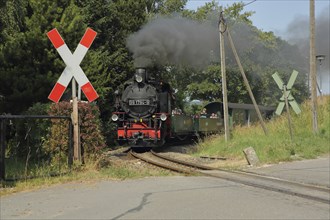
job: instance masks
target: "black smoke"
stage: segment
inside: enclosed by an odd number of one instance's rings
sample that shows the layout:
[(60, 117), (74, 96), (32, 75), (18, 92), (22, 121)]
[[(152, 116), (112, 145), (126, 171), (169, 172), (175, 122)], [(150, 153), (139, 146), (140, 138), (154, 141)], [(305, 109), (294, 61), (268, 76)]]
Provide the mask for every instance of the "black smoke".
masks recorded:
[(147, 24), (139, 31), (130, 36), (127, 40), (127, 47), (133, 54), (135, 66), (150, 66), (154, 64), (167, 65), (187, 65), (197, 67), (201, 67), (209, 63), (211, 55), (214, 55), (214, 50), (218, 50), (219, 46), (219, 33), (217, 27), (207, 22), (202, 23), (177, 16), (175, 17), (158, 17)]
[[(316, 16), (315, 33), (315, 39), (316, 55), (326, 55), (325, 59), (321, 62), (317, 61), (317, 65), (318, 81), (324, 92), (329, 93), (329, 89), (330, 79), (329, 77), (330, 73), (329, 69), (330, 49), (330, 44), (329, 15), (329, 6), (322, 11), (320, 15)], [(310, 44), (309, 39), (309, 16), (298, 16), (288, 25), (286, 33), (289, 42), (298, 46), (301, 52), (306, 59), (305, 62), (309, 63), (309, 48)]]

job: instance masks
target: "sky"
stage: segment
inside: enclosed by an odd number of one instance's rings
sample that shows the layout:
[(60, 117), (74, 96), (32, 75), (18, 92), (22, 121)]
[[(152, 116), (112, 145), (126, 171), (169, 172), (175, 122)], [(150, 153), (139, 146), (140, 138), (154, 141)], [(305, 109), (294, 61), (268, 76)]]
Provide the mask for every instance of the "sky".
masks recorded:
[[(239, 1), (235, 0), (215, 0), (220, 5), (226, 7), (233, 4), (235, 2), (242, 2), (246, 4), (243, 11), (252, 11), (256, 12), (249, 18), (252, 20), (254, 26), (266, 32), (272, 31), (277, 36), (292, 43), (302, 45), (298, 38), (302, 37), (306, 40), (302, 43), (306, 43), (308, 47), (309, 25), (310, 0), (304, 0), (243, 0)], [(321, 67), (319, 66), (321, 74), (318, 73), (318, 83), (321, 88), (323, 94), (330, 94), (329, 49), (329, 14), (330, 0), (315, 0), (316, 34), (316, 40), (317, 40), (316, 44), (317, 50), (324, 50), (320, 53), (327, 55)], [(186, 9), (195, 10), (211, 0), (187, 0)], [(310, 49), (305, 48), (306, 52)]]
[[(253, 3), (252, 0), (244, 0), (240, 1), (234, 0), (215, 0), (220, 5), (225, 6), (231, 5), (235, 2), (242, 2), (249, 5), (246, 5), (244, 10), (249, 11), (254, 11), (255, 13), (251, 18), (253, 25), (264, 31), (270, 31), (274, 32), (278, 36), (285, 37), (286, 29), (290, 23), (294, 21), (298, 17), (305, 16), (309, 16), (309, 0), (257, 0)], [(316, 16), (328, 7), (329, 8), (330, 0), (315, 0), (315, 12)], [(194, 10), (208, 2), (211, 2), (211, 0), (188, 0), (186, 7), (188, 9)], [(251, 2), (251, 4), (247, 4)]]

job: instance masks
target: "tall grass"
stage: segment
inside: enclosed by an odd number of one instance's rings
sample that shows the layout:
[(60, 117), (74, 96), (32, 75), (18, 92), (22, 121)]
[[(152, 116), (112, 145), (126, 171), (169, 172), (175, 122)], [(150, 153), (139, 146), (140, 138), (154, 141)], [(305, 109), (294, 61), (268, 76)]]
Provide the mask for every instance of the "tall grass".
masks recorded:
[(243, 150), (248, 147), (253, 147), (256, 151), (261, 163), (274, 163), (282, 161), (290, 161), (294, 159), (301, 158), (310, 159), (330, 152), (330, 96), (324, 96), (318, 99), (318, 122), (319, 132), (316, 134), (313, 133), (312, 122), (312, 114), (310, 102), (306, 102), (301, 105), (302, 113), (298, 115), (291, 111), (292, 122), (293, 126), (293, 140), (290, 139), (289, 126), (286, 111), (280, 116), (275, 117), (266, 123), (268, 132), (268, 136), (265, 135), (260, 125), (256, 124), (249, 127), (235, 127), (231, 132), (231, 139), (226, 143), (223, 135), (211, 138), (199, 144), (198, 151), (194, 154), (199, 155), (204, 155), (223, 156), (237, 160), (244, 159)]
[(5, 163), (6, 165), (6, 179), (17, 180), (21, 180), (33, 178), (44, 177), (49, 177), (54, 175), (63, 173), (68, 172), (68, 166), (65, 160), (57, 163), (50, 163), (46, 161), (41, 161), (41, 162), (36, 160), (32, 161), (26, 161), (22, 159), (14, 158), (9, 158), (11, 159), (6, 159)]

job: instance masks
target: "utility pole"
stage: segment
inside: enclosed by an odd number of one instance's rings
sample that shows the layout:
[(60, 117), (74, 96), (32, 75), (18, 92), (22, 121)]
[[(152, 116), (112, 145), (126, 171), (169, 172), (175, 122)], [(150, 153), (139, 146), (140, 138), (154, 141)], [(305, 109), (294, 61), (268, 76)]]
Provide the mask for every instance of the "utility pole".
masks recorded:
[(254, 96), (243, 68), (241, 64), (240, 60), (235, 47), (231, 36), (229, 30), (227, 30), (227, 34), (229, 39), (230, 45), (231, 47), (237, 63), (238, 65), (242, 76), (247, 90), (255, 108), (257, 114), (262, 127), (265, 134), (266, 135), (268, 134), (266, 126), (264, 122), (260, 111)]
[(313, 130), (314, 134), (318, 133), (317, 109), (317, 99), (316, 70), (316, 62), (315, 41), (315, 0), (310, 0), (310, 70), (311, 86), (312, 110), (313, 126)]
[(225, 135), (225, 139), (226, 143), (230, 138), (229, 123), (228, 105), (227, 94), (226, 73), (225, 57), (224, 38), (224, 34), (226, 30), (225, 20), (223, 16), (223, 11), (220, 12), (219, 25), (220, 47), (221, 70), (222, 78), (222, 86), (223, 100), (224, 120)]

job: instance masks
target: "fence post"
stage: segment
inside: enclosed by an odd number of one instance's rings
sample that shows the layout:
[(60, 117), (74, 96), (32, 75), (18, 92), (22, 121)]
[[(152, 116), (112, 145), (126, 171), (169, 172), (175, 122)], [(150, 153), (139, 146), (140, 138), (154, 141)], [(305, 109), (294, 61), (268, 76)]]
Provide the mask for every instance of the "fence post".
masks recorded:
[(5, 154), (6, 148), (5, 139), (6, 135), (5, 137), (6, 128), (5, 123), (5, 119), (0, 119), (1, 123), (1, 127), (0, 142), (1, 146), (0, 147), (1, 152), (0, 159), (0, 178), (1, 180), (5, 180)]
[(68, 139), (69, 137), (68, 155), (68, 166), (70, 170), (71, 170), (71, 169), (73, 162), (73, 126), (71, 118), (69, 121), (68, 119), (69, 129), (68, 135), (69, 135)]

